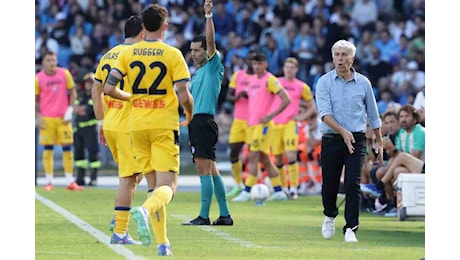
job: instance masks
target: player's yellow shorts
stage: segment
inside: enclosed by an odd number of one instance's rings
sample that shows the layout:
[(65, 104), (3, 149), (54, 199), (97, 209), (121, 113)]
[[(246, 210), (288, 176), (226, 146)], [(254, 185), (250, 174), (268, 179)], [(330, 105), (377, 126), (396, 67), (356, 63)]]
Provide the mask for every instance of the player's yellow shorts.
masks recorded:
[(229, 143), (249, 143), (249, 138), (247, 122), (248, 121), (244, 120), (234, 118), (230, 129), (229, 138)]
[(286, 151), (297, 151), (298, 147), (299, 138), (299, 134), (297, 126), (295, 121), (291, 120), (285, 124), (276, 125), (274, 126), (272, 146), (272, 152), (274, 155), (278, 155), (282, 154)]
[(150, 173), (154, 170), (157, 172), (170, 172), (179, 173), (180, 162), (179, 139), (178, 131), (169, 129), (150, 129), (148, 130), (131, 131), (131, 136), (133, 144), (133, 151), (139, 163), (141, 171), (144, 174)]
[(134, 156), (132, 144), (131, 139), (131, 135), (128, 133), (112, 131), (108, 130), (104, 130), (104, 136), (114, 161), (118, 164), (118, 175), (120, 178), (133, 176), (135, 174), (141, 172), (140, 167), (138, 162)]
[(272, 119), (271, 121), (265, 124), (260, 124), (252, 126), (249, 127), (250, 145), (249, 147), (250, 151), (256, 152), (259, 151), (268, 154), (270, 154), (271, 143), (273, 138), (273, 128), (274, 124)]
[(44, 125), (44, 129), (40, 129), (39, 136), (39, 143), (42, 145), (55, 145), (53, 144), (60, 145), (73, 144), (74, 139), (73, 138), (73, 132), (71, 123), (64, 123), (63, 119), (58, 117), (56, 118), (46, 117), (42, 118)]

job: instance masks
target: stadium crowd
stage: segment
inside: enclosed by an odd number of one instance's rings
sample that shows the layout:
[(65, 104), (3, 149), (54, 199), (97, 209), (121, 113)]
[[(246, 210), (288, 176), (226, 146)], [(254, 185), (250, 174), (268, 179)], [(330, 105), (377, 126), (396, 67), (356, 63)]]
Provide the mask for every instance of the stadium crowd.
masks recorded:
[[(277, 76), (281, 75), (283, 60), (290, 56), (296, 57), (300, 63), (298, 78), (308, 83), (314, 94), (317, 79), (324, 73), (330, 70), (332, 65), (330, 51), (332, 44), (340, 39), (348, 39), (358, 47), (354, 68), (370, 78), (379, 104), (379, 110), (382, 114), (388, 105), (395, 103), (404, 105), (413, 103), (416, 95), (424, 88), (424, 59), (425, 55), (424, 22), (425, 11), (424, 0), (260, 0), (245, 1), (235, 0), (233, 1), (216, 1), (214, 8), (216, 13), (214, 17), (217, 48), (224, 56), (225, 74), (219, 101), (219, 108), (224, 102), (229, 80), (233, 73), (244, 66), (244, 59), (250, 50), (264, 51), (270, 64), (268, 70)], [(35, 49), (36, 71), (40, 69), (42, 56), (46, 48), (55, 51), (58, 55), (59, 65), (68, 68), (78, 84), (87, 72), (94, 71), (98, 60), (104, 52), (123, 41), (123, 25), (130, 15), (141, 12), (144, 7), (151, 3), (159, 3), (167, 7), (170, 13), (168, 29), (164, 42), (180, 48), (193, 75), (194, 70), (188, 49), (192, 37), (203, 33), (202, 0), (66, 0), (36, 0), (35, 5)]]

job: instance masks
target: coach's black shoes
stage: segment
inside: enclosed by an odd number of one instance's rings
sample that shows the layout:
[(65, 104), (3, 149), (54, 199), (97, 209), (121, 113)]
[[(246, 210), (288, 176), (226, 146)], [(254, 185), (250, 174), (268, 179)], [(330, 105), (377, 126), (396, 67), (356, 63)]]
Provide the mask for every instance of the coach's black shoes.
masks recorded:
[(186, 222), (182, 223), (182, 225), (210, 225), (210, 221), (208, 217), (207, 219), (200, 217), (202, 216), (198, 216), (198, 217), (192, 220), (190, 220)]
[(228, 216), (224, 217), (220, 216), (219, 218), (214, 221), (213, 221), (212, 225), (227, 225), (232, 226), (233, 224), (233, 220), (229, 214)]

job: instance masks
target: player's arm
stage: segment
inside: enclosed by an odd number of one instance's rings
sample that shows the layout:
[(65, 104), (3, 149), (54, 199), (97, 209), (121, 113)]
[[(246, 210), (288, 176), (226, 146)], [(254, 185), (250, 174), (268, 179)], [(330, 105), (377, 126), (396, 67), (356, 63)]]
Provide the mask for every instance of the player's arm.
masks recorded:
[(37, 118), (41, 116), (40, 109), (40, 93), (39, 82), (37, 77), (35, 77), (35, 114)]
[(193, 113), (194, 100), (189, 90), (188, 85), (188, 81), (184, 80), (176, 83), (176, 87), (180, 103), (184, 109), (184, 111), (186, 115), (186, 121), (181, 124), (182, 126), (186, 126), (191, 121)]
[(69, 90), (69, 106), (73, 107), (74, 108), (76, 107), (75, 102), (77, 98), (77, 92), (75, 87), (74, 87), (70, 89)]
[(311, 93), (310, 87), (304, 83), (303, 87), (302, 96), (302, 100), (305, 101), (306, 109), (300, 114), (294, 117), (294, 120), (298, 121), (309, 120), (315, 120), (316, 115), (317, 117), (317, 112), (316, 103)]
[(248, 96), (246, 90), (240, 91), (237, 96), (236, 94), (236, 82), (237, 76), (239, 72), (238, 71), (234, 73), (233, 74), (229, 83), (229, 87), (226, 96), (226, 100), (232, 103), (236, 102), (237, 100), (241, 98), (246, 98), (247, 100)]
[(276, 77), (272, 76), (268, 78), (267, 82), (267, 86), (266, 86), (268, 90), (269, 91), (277, 95), (281, 98), (281, 103), (277, 109), (273, 111), (273, 112), (264, 118), (262, 119), (267, 122), (275, 117), (279, 114), (288, 106), (291, 101), (291, 99), (288, 93), (278, 80)]
[(277, 116), (279, 114), (288, 106), (291, 101), (291, 99), (287, 91), (283, 88), (276, 94), (281, 98), (281, 103), (279, 107), (269, 115), (273, 118)]
[(72, 121), (73, 115), (74, 112), (76, 107), (75, 103), (77, 98), (77, 92), (75, 86), (68, 88), (69, 94), (69, 105), (64, 115), (63, 120), (63, 121), (68, 123)]
[(206, 19), (205, 18), (206, 22), (205, 27), (206, 35), (207, 53), (208, 57), (212, 57), (215, 53), (216, 52), (215, 33), (215, 29), (212, 17), (212, 11), (213, 5), (212, 0), (205, 0), (204, 7), (204, 11)]
[(121, 81), (122, 77), (122, 76), (118, 70), (116, 70), (112, 69), (110, 72), (106, 81), (103, 88), (105, 94), (106, 94), (113, 98), (125, 101), (129, 101), (131, 96), (131, 94), (120, 89), (116, 87), (119, 82)]
[(92, 92), (91, 90), (91, 95), (93, 102), (93, 107), (95, 116), (97, 120), (103, 120), (104, 118), (103, 99), (103, 85), (99, 81), (95, 79), (93, 85)]

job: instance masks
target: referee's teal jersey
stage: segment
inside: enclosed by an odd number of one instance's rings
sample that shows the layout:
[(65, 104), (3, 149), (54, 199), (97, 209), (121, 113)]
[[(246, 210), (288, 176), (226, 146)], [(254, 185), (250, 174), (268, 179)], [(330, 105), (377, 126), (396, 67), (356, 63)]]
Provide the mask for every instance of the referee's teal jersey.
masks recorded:
[(192, 77), (191, 84), (191, 93), (194, 99), (194, 109), (193, 114), (206, 114), (215, 115), (216, 111), (217, 103), (221, 88), (221, 83), (223, 79), (224, 69), (219, 52), (216, 51), (214, 55), (208, 59), (206, 63), (196, 71)]

